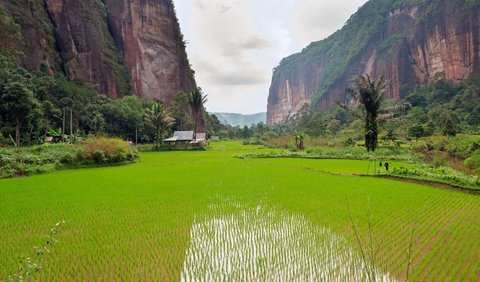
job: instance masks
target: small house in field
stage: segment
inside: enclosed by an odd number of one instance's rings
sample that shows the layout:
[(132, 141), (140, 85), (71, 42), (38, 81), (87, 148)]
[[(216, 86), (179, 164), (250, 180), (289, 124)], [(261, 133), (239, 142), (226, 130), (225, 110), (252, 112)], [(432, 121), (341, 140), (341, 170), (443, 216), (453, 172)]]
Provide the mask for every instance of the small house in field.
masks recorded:
[(207, 145), (208, 143), (207, 137), (206, 133), (197, 133), (195, 139), (191, 141), (191, 144), (202, 145)]
[(172, 137), (169, 138), (162, 141), (166, 144), (171, 147), (187, 148), (190, 147), (203, 146), (207, 144), (207, 140), (206, 133), (198, 133), (196, 134), (196, 138), (194, 138), (194, 132), (192, 131), (175, 131)]

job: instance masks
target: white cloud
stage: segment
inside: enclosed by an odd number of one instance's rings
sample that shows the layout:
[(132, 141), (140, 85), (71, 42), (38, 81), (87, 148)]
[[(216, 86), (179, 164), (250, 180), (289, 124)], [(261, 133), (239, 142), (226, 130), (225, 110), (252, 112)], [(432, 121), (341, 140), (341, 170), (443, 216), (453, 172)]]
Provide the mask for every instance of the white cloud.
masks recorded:
[(311, 42), (324, 38), (343, 26), (346, 21), (366, 0), (257, 0), (176, 0), (175, 3), (182, 30), (188, 43), (188, 54), (196, 74), (197, 82), (209, 96), (207, 107), (208, 111), (251, 113), (266, 111), (266, 106), (272, 70), (283, 57), (299, 51)]

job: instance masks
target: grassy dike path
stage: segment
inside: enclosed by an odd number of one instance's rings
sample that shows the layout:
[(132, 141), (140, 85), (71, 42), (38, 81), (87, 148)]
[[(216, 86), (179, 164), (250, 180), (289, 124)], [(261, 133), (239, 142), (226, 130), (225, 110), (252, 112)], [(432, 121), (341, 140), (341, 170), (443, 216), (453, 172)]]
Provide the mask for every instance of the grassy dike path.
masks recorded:
[[(266, 280), (315, 278), (315, 280), (356, 279), (363, 280), (369, 270), (388, 281), (405, 279), (408, 262), (409, 244), (412, 251), (409, 278), (416, 281), (480, 281), (480, 196), (460, 192), (385, 179), (353, 176), (366, 170), (369, 161), (282, 159), (234, 159), (239, 154), (268, 150), (232, 142), (213, 143), (209, 151), (141, 153), (141, 162), (125, 166), (61, 171), (32, 177), (0, 180), (0, 282), (16, 269), (17, 257), (29, 254), (56, 221), (63, 220), (67, 222), (51, 255), (45, 256), (40, 281), (127, 280), (186, 281), (200, 279), (249, 280), (252, 276)], [(361, 266), (365, 260), (368, 268)]]

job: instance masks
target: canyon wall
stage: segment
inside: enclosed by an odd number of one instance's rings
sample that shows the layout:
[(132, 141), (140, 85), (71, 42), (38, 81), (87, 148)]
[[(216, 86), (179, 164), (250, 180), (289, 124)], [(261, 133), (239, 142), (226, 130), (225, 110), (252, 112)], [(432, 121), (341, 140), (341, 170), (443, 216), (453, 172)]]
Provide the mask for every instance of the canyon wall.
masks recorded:
[(190, 91), (196, 87), (194, 76), (189, 64), (182, 35), (180, 29), (172, 0), (28, 0), (23, 1), (7, 0), (0, 0), (0, 2), (20, 27), (23, 41), (17, 44), (24, 54), (21, 59), (25, 68), (45, 70), (52, 74), (62, 73), (70, 80), (78, 82), (99, 92), (114, 98), (130, 94), (145, 98), (155, 98), (169, 104), (179, 91)]
[(318, 110), (323, 111), (333, 106), (338, 102), (348, 102), (345, 90), (355, 75), (367, 73), (376, 77), (385, 75), (389, 83), (388, 97), (399, 100), (409, 93), (415, 85), (427, 83), (440, 77), (457, 82), (472, 76), (480, 76), (480, 8), (477, 4), (467, 5), (465, 1), (457, 0), (449, 2), (434, 0), (422, 5), (399, 5), (401, 1), (394, 1), (396, 5), (382, 6), (379, 1), (370, 0), (347, 23), (343, 28), (325, 40), (313, 43), (301, 52), (284, 59), (274, 71), (268, 101), (267, 123), (270, 125), (284, 123), (291, 119), (303, 105), (308, 104)]

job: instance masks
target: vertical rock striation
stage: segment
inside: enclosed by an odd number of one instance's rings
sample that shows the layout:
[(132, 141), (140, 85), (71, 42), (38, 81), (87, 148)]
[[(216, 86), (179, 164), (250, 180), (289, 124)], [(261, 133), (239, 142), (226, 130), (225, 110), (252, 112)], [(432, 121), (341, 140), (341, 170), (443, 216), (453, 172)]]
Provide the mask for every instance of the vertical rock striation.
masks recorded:
[(105, 26), (105, 16), (102, 12), (102, 3), (95, 0), (45, 0), (45, 2), (50, 18), (54, 25), (55, 31), (56, 44), (62, 60), (62, 65), (65, 75), (71, 80), (82, 82), (87, 87), (93, 88), (102, 93), (107, 93), (112, 97), (117, 97), (126, 94), (127, 89), (124, 88), (120, 89), (120, 83), (126, 78), (121, 75), (122, 71), (118, 57), (116, 58), (115, 47), (109, 46), (109, 35), (108, 30)]
[(473, 5), (469, 6), (461, 0), (457, 0), (447, 3), (435, 0), (423, 5), (411, 6), (405, 5), (401, 8), (383, 7), (379, 6), (378, 1), (371, 0), (352, 17), (343, 28), (325, 40), (313, 43), (301, 52), (284, 59), (274, 71), (268, 102), (267, 123), (271, 125), (287, 122), (306, 102), (319, 110), (325, 110), (339, 101), (346, 102), (345, 89), (354, 75), (366, 73), (376, 76), (385, 75), (389, 83), (388, 98), (401, 99), (416, 85), (430, 82), (439, 75), (457, 82), (472, 76), (480, 76), (480, 7)]
[(129, 94), (137, 95), (142, 98), (155, 98), (169, 104), (179, 91), (189, 91), (196, 87), (194, 76), (189, 64), (182, 35), (180, 29), (172, 0), (28, 0), (23, 1), (9, 0), (0, 0), (0, 4), (4, 6), (20, 27), (24, 42), (16, 42), (24, 54), (23, 65), (29, 69), (44, 69), (51, 73), (64, 73), (67, 78), (115, 98)]
[(195, 87), (195, 83), (185, 50), (185, 44), (182, 37), (172, 1), (166, 0), (105, 0), (109, 13), (109, 22), (114, 38), (121, 48), (125, 64), (131, 78), (132, 91), (141, 97), (152, 97), (160, 99), (167, 103), (171, 102), (175, 94), (180, 90), (189, 90)]

